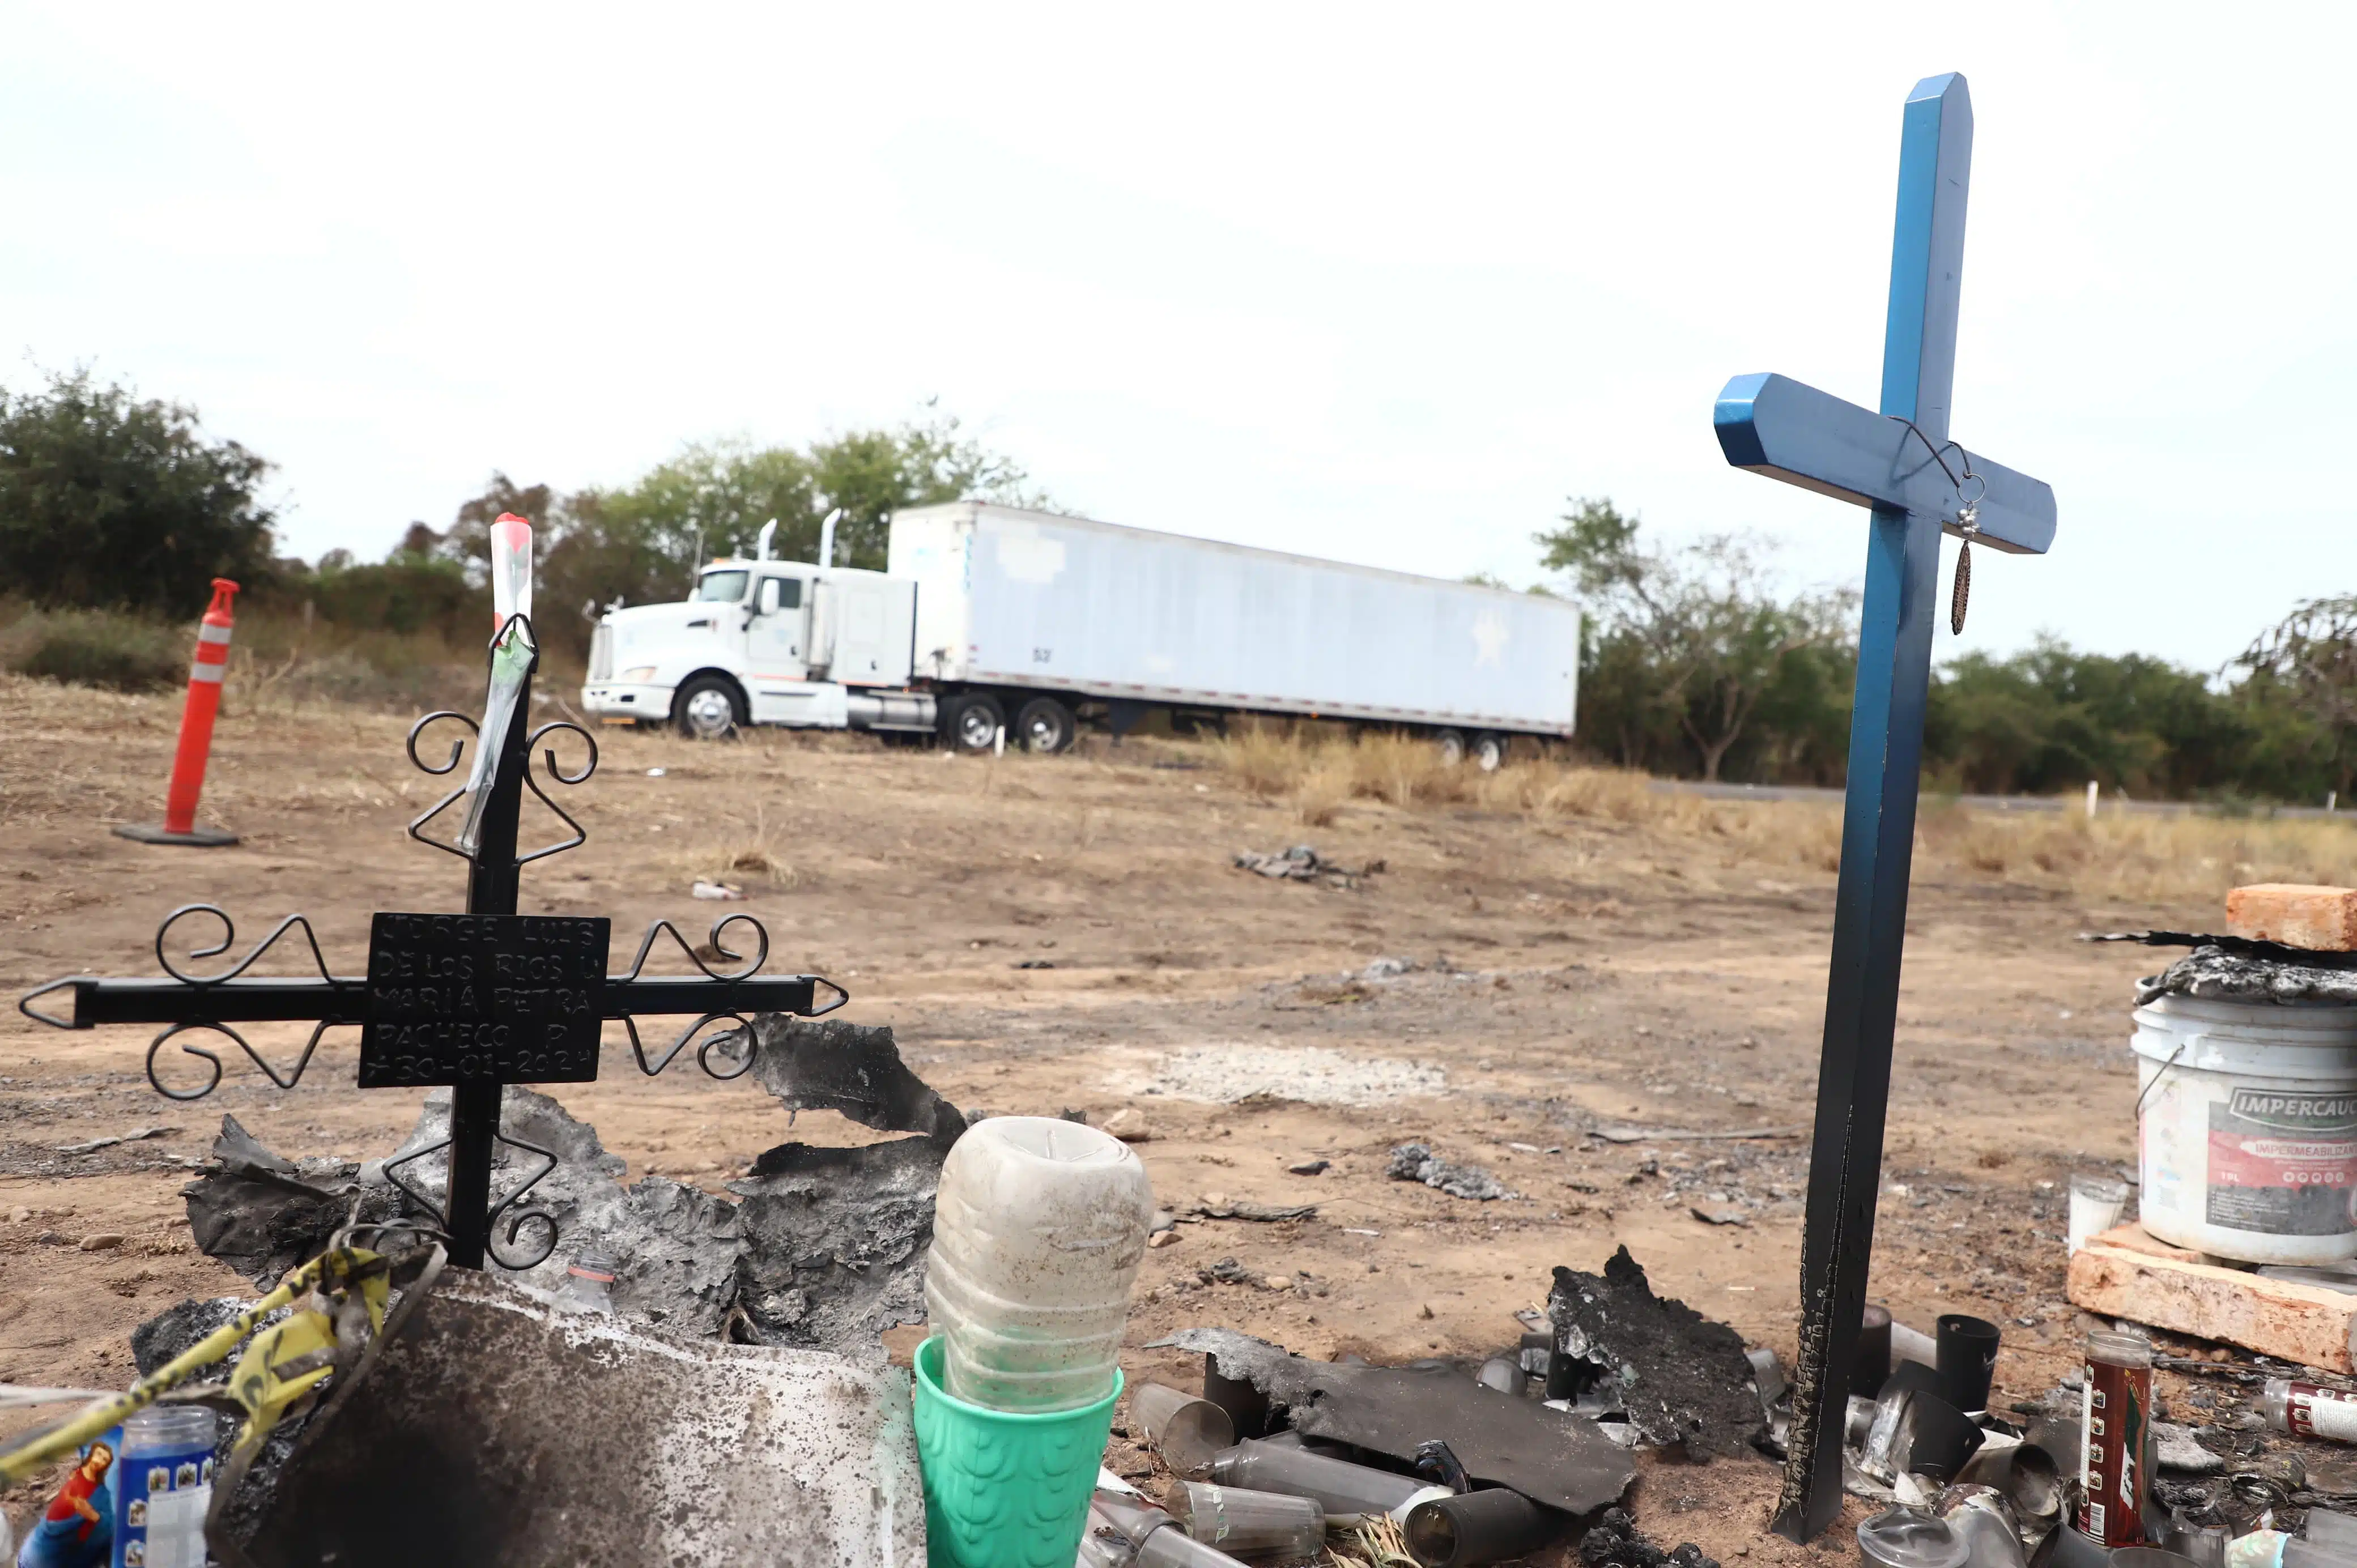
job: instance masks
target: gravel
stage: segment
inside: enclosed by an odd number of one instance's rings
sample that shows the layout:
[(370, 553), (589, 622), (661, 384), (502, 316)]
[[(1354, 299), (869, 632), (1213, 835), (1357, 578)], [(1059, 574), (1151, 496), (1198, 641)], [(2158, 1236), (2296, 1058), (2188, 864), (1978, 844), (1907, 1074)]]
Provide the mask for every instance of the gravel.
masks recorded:
[(1130, 1090), (1213, 1103), (1234, 1103), (1258, 1095), (1317, 1105), (1364, 1106), (1442, 1093), (1448, 1079), (1440, 1069), (1391, 1059), (1361, 1058), (1326, 1047), (1281, 1048), (1243, 1045), (1207, 1045), (1181, 1048), (1164, 1057), (1151, 1076)]

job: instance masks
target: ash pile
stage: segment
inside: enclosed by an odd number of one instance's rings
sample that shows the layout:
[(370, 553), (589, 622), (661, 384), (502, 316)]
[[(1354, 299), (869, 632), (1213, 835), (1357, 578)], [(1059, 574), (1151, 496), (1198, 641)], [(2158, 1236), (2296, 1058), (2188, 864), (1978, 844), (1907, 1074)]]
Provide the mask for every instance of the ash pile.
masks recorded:
[[(908, 1069), (888, 1029), (766, 1015), (755, 1020), (749, 1076), (791, 1112), (828, 1110), (894, 1137), (851, 1148), (787, 1142), (767, 1151), (721, 1197), (658, 1175), (626, 1184), (626, 1164), (550, 1097), (508, 1087), (494, 1190), (522, 1192), (495, 1225), (492, 1268), (447, 1271), (393, 1297), (417, 1296), (414, 1316), (390, 1319), (380, 1354), (283, 1409), (257, 1452), (233, 1468), (227, 1421), (218, 1448), (225, 1487), (208, 1531), (214, 1560), (240, 1568), (414, 1563), (427, 1557), (450, 1564), (913, 1562), (922, 1558), (924, 1506), (905, 1374), (888, 1365), (879, 1335), (926, 1319), (923, 1282), (942, 1163), (969, 1121)], [(281, 1157), (226, 1117), (208, 1167), (184, 1192), (197, 1244), (269, 1292), (358, 1235), (396, 1235), (445, 1197), (449, 1091), (432, 1091), (410, 1136), (380, 1161)], [(143, 1378), (156, 1375), (253, 1304), (188, 1301), (140, 1326), (133, 1349)], [(237, 1415), (243, 1361), (214, 1364), (180, 1395)]]

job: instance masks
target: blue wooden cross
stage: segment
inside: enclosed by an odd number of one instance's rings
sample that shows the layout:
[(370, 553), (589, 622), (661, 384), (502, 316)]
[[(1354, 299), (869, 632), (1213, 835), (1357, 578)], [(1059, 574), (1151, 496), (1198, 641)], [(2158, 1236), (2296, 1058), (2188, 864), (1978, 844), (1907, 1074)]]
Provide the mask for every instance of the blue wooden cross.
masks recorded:
[(1906, 102), (1879, 412), (1871, 412), (1776, 374), (1738, 376), (1718, 395), (1715, 429), (1729, 463), (1871, 509), (1846, 788), (1846, 799), (1803, 1258), (1803, 1316), (1789, 1461), (1775, 1530), (1804, 1541), (1829, 1524), (1840, 1508), (1845, 1413), (1867, 1288), (1888, 1101), (1943, 531), (2013, 553), (2043, 553), (2057, 526), (2052, 489), (1950, 442), (1950, 411), (1973, 123), (1965, 79), (1953, 73), (1920, 81)]

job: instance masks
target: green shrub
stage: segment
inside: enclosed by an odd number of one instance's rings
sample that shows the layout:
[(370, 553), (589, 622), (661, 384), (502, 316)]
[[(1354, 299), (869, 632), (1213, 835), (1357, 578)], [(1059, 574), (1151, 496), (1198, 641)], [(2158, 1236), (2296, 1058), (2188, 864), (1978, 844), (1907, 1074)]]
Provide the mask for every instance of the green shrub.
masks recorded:
[(25, 675), (126, 692), (163, 691), (186, 683), (193, 646), (191, 629), (109, 610), (67, 609), (27, 612), (0, 633), (0, 666)]

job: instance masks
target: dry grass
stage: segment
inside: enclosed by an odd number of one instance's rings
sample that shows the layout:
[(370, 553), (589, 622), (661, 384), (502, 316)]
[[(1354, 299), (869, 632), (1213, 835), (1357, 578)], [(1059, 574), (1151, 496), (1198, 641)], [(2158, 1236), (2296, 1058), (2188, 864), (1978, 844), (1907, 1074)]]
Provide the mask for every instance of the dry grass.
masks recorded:
[(2357, 832), (2347, 822), (2326, 819), (2104, 813), (2092, 821), (2077, 811), (2029, 813), (1993, 812), (1928, 801), (1918, 822), (1921, 854), (1955, 873), (2005, 881), (2066, 886), (2083, 895), (2143, 904), (2219, 898), (2230, 886), (2277, 881), (2357, 886)]
[(1417, 1560), (1408, 1552), (1405, 1532), (1398, 1523), (1383, 1514), (1362, 1516), (1361, 1524), (1347, 1531), (1340, 1531), (1339, 1542), (1329, 1537), (1326, 1558), (1336, 1568), (1412, 1568)]
[(693, 879), (734, 885), (753, 878), (774, 889), (791, 888), (798, 885), (802, 876), (784, 853), (780, 836), (769, 823), (765, 808), (757, 802), (753, 821), (748, 824), (729, 824), (723, 832), (691, 848), (677, 860), (678, 868)]
[[(1304, 826), (1329, 826), (1350, 808), (1409, 810), (1458, 807), (1640, 830), (1664, 841), (1687, 841), (1731, 861), (1831, 873), (1839, 867), (1840, 807), (1825, 801), (1729, 801), (1658, 789), (1644, 775), (1524, 757), (1491, 774), (1444, 763), (1430, 744), (1391, 736), (1319, 739), (1264, 730), (1211, 743), (1212, 754), (1240, 786), (1261, 798), (1288, 805)], [(2269, 880), (2357, 886), (2357, 825), (2331, 820), (2106, 811), (2093, 821), (2077, 810), (1989, 811), (1928, 796), (1919, 812), (1917, 874), (2047, 887), (2092, 900), (2142, 904), (2215, 901), (2231, 886)]]

